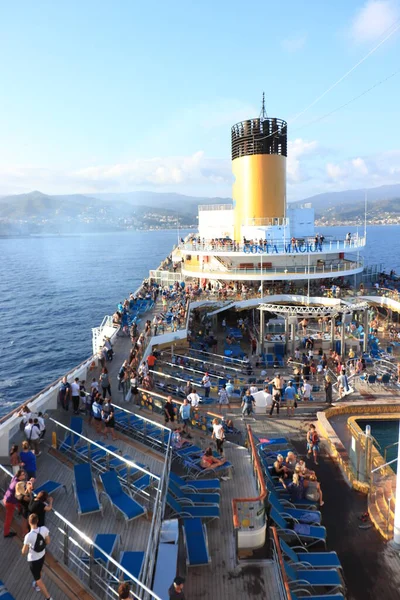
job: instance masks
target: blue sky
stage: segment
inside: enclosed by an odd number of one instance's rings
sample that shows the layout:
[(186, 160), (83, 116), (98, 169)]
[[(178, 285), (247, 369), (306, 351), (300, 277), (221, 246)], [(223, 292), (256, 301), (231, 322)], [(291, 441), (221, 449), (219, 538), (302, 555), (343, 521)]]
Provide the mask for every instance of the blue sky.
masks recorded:
[(231, 195), (230, 126), (238, 121), (259, 115), (262, 91), (266, 93), (268, 115), (289, 120), (288, 199), (298, 199), (329, 190), (376, 186), (400, 181), (400, 120), (398, 116), (398, 99), (400, 95), (400, 73), (345, 108), (318, 123), (311, 123), (397, 71), (400, 52), (400, 29), (349, 76), (293, 123), (293, 119), (382, 40), (400, 18), (400, 0), (281, 1), (191, 0), (141, 2), (134, 0), (70, 0), (66, 2), (20, 0), (2, 4), (0, 23), (0, 194), (17, 193), (38, 189), (47, 193), (60, 193), (139, 190), (172, 191), (197, 195)]

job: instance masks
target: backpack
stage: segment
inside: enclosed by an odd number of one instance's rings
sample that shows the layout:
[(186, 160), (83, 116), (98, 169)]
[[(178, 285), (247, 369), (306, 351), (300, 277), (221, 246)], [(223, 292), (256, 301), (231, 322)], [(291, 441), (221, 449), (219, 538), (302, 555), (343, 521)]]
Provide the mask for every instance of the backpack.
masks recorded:
[(33, 546), (33, 550), (37, 553), (39, 553), (45, 550), (46, 546), (46, 542), (44, 538), (41, 534), (40, 532), (40, 528), (39, 527), (37, 534), (36, 540), (34, 545)]

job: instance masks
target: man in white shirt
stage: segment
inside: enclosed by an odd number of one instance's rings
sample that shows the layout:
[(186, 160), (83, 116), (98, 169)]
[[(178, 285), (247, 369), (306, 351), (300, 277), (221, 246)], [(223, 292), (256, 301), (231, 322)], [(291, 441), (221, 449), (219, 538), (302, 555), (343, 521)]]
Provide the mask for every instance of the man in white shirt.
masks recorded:
[(46, 548), (50, 542), (49, 531), (46, 526), (38, 527), (38, 516), (32, 513), (29, 517), (29, 523), (31, 530), (25, 537), (22, 549), (22, 554), (27, 556), (27, 558), (34, 581), (33, 584), (35, 591), (40, 591), (46, 600), (52, 600), (52, 599), (44, 583), (41, 578), (41, 572), (44, 564)]
[(210, 394), (211, 383), (210, 378), (208, 373), (205, 373), (205, 374), (202, 380), (202, 384), (204, 388), (205, 392), (205, 398), (209, 398)]
[(79, 378), (77, 376), (72, 384), (71, 382), (71, 395), (73, 406), (73, 410), (75, 415), (79, 414), (80, 392)]
[(200, 401), (200, 397), (197, 393), (194, 387), (193, 387), (191, 392), (187, 397), (187, 399), (191, 406), (193, 410), (197, 409), (199, 405)]
[(310, 384), (309, 384), (307, 380), (303, 380), (302, 390), (303, 400), (305, 400), (306, 401), (311, 399), (311, 393), (312, 389)]
[(27, 440), (37, 456), (40, 454), (39, 446), (40, 432), (40, 428), (39, 423), (34, 423), (34, 421), (31, 417), (24, 429), (24, 432)]
[(258, 390), (257, 386), (253, 383), (253, 385), (252, 383), (249, 389), (250, 389), (250, 394), (252, 394), (252, 395), (258, 392)]

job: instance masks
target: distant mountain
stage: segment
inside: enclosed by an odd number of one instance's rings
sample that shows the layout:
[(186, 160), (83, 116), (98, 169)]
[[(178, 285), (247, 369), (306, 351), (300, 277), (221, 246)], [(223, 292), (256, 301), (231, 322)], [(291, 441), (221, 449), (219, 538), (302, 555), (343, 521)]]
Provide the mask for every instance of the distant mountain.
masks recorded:
[(366, 193), (368, 205), (371, 205), (377, 201), (388, 201), (400, 198), (400, 184), (394, 184), (392, 185), (386, 185), (374, 188), (367, 189), (347, 190), (335, 192), (329, 192), (323, 193), (298, 201), (291, 203), (291, 207), (299, 207), (309, 203), (315, 210), (317, 215), (321, 215), (327, 208), (336, 207), (343, 204), (353, 204), (358, 203), (364, 205)]
[(120, 193), (97, 193), (92, 195), (98, 199), (110, 202), (123, 202), (134, 206), (143, 205), (149, 208), (158, 207), (162, 207), (196, 216), (198, 205), (203, 204), (225, 204), (233, 202), (231, 198), (189, 196), (176, 193), (164, 193), (144, 191)]

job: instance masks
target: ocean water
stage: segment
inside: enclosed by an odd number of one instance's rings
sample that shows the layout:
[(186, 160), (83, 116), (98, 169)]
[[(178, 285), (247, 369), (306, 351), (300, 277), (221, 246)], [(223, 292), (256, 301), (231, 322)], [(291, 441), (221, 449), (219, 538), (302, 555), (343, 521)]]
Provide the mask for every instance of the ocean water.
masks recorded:
[[(143, 232), (128, 232), (58, 237), (0, 238), (0, 414), (7, 412), (15, 405), (21, 403), (91, 355), (91, 328), (99, 325), (105, 314), (113, 314), (119, 301), (136, 289), (151, 269), (155, 269), (170, 252), (177, 239), (177, 230)], [(396, 226), (377, 226), (368, 228), (368, 247), (364, 255), (368, 263), (382, 262), (389, 271), (392, 267), (400, 273), (400, 228)], [(319, 228), (319, 234), (344, 236), (347, 231), (356, 232), (355, 228)]]

